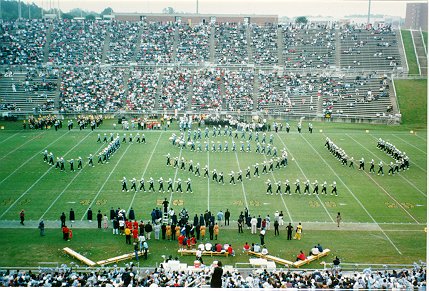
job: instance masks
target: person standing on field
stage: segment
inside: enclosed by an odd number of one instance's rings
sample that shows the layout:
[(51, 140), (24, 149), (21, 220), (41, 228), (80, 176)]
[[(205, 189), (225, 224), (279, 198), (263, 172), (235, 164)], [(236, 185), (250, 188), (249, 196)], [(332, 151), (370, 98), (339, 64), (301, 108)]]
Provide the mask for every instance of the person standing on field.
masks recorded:
[(44, 232), (45, 227), (43, 219), (39, 222), (39, 226), (38, 227), (40, 231), (40, 236), (44, 236), (45, 235)]
[(338, 212), (336, 217), (337, 227), (340, 227), (340, 223), (342, 220), (342, 218), (340, 212)]
[(302, 226), (300, 222), (296, 229), (296, 233), (294, 239), (301, 240), (302, 232)]
[(292, 240), (293, 227), (290, 222), (286, 227), (287, 231), (287, 240)]
[(25, 215), (23, 208), (19, 214), (20, 220), (20, 224), (23, 225), (24, 225)]

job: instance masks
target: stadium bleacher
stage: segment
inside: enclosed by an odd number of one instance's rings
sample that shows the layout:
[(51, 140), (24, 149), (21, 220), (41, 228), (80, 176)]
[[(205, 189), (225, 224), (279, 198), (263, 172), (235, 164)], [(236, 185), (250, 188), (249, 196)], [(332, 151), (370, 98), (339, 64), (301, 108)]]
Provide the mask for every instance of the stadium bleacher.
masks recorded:
[[(52, 269), (40, 269), (35, 271), (21, 270), (0, 271), (0, 286), (5, 287), (129, 287), (209, 287), (212, 273), (214, 266), (187, 266), (176, 259), (162, 262), (158, 268), (139, 268), (131, 263), (123, 267), (101, 268), (86, 270), (78, 269), (65, 265)], [(229, 266), (223, 266), (222, 287), (227, 288), (271, 288), (318, 289), (381, 289), (426, 290), (426, 268), (415, 263), (413, 268), (397, 269), (374, 269), (368, 268), (352, 271), (344, 271), (340, 268), (330, 268), (318, 270), (278, 270), (267, 267), (263, 269), (259, 268), (249, 271), (239, 270)]]
[[(337, 23), (325, 24), (310, 23), (305, 25), (288, 24), (266, 25), (226, 23), (204, 24), (175, 23), (102, 21), (64, 20), (43, 21), (33, 20), (29, 21), (4, 21), (1, 26), (3, 34), (0, 40), (2, 65), (8, 65), (7, 70), (0, 80), (1, 96), (0, 111), (31, 111), (36, 107), (40, 110), (64, 113), (81, 112), (113, 112), (120, 110), (141, 113), (151, 110), (221, 110), (231, 112), (261, 112), (267, 114), (280, 114), (284, 113), (317, 117), (367, 116), (372, 119), (392, 117), (396, 97), (392, 92), (388, 72), (394, 72), (402, 64), (396, 32), (389, 26), (341, 25)], [(13, 65), (24, 65), (39, 69), (46, 65), (59, 70), (56, 89), (31, 95), (19, 85), (25, 75), (25, 68), (22, 74), (7, 74), (8, 70), (14, 70)]]

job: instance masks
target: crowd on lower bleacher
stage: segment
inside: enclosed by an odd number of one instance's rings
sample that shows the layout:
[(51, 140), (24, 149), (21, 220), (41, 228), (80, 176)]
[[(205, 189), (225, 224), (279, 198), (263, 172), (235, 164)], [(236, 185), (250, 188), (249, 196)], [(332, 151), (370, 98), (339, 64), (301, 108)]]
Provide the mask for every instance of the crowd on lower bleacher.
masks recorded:
[[(361, 271), (354, 271), (348, 272), (339, 270), (332, 270), (328, 269), (308, 271), (304, 270), (281, 270), (271, 271), (260, 269), (252, 271), (241, 271), (224, 268), (222, 278), (222, 287), (227, 288), (326, 288), (338, 290), (345, 289), (379, 289), (426, 290), (426, 266), (415, 265), (412, 269), (388, 270), (372, 270), (368, 268)], [(35, 272), (20, 270), (0, 271), (0, 286), (5, 287), (123, 287), (129, 286), (150, 287), (199, 287), (208, 285), (211, 279), (213, 268), (203, 268), (191, 272), (187, 271), (165, 270), (163, 264), (154, 270), (142, 269), (128, 263), (125, 267), (104, 268), (91, 271), (76, 271), (64, 265), (60, 268), (51, 270), (40, 270)]]

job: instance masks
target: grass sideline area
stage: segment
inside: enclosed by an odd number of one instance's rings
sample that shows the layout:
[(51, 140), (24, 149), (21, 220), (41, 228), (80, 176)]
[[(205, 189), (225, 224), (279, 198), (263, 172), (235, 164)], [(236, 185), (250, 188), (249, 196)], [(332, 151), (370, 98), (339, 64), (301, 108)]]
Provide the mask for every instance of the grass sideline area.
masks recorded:
[(419, 128), (426, 129), (427, 123), (427, 79), (425, 80), (395, 80), (396, 91), (400, 110), (406, 113), (402, 115), (402, 123), (406, 126)]
[[(331, 249), (331, 254), (326, 257), (311, 263), (303, 268), (321, 268), (320, 262), (331, 263), (336, 255), (340, 257), (343, 263), (380, 264), (411, 264), (425, 259), (426, 252), (424, 246), (426, 242), (426, 235), (421, 226), (409, 225), (387, 225), (382, 227), (399, 247), (403, 255), (398, 255), (396, 251), (379, 231), (331, 230), (304, 230), (302, 240), (287, 241), (285, 228), (281, 230), (280, 236), (275, 237), (272, 230), (268, 231), (265, 240), (270, 254), (293, 262), (301, 249), (307, 254), (315, 244), (320, 243), (323, 247)], [(74, 238), (69, 242), (63, 242), (60, 229), (47, 229), (45, 237), (40, 237), (37, 229), (0, 229), (2, 249), (0, 256), (1, 265), (13, 267), (32, 266), (39, 266), (41, 262), (55, 262), (69, 264), (73, 262), (80, 266), (85, 266), (81, 262), (65, 254), (61, 249), (67, 246), (94, 261), (102, 260), (119, 255), (133, 252), (131, 246), (125, 244), (125, 237), (112, 235), (111, 230), (85, 229), (74, 229)], [(230, 242), (236, 251), (236, 257), (204, 257), (204, 263), (209, 264), (216, 260), (222, 260), (224, 265), (235, 265), (235, 263), (249, 263), (249, 256), (241, 251), (244, 242), (259, 242), (259, 237), (245, 230), (244, 234), (238, 234), (235, 229), (221, 229), (218, 239), (221, 244)], [(169, 241), (157, 241), (152, 238), (149, 242), (149, 251), (148, 260), (139, 259), (140, 266), (151, 267), (163, 262), (162, 255), (178, 257), (181, 262), (192, 265), (195, 258), (191, 256), (180, 256), (177, 251), (178, 249), (177, 242)], [(122, 266), (127, 262), (118, 262), (117, 266)]]
[(405, 51), (409, 69), (408, 75), (418, 75), (419, 71), (416, 57), (414, 49), (414, 45), (412, 39), (411, 32), (408, 30), (401, 30), (402, 37)]
[[(75, 211), (77, 220), (85, 221), (88, 208), (108, 214), (109, 207), (134, 208), (138, 219), (149, 220), (151, 210), (166, 197), (177, 213), (184, 206), (191, 214), (202, 213), (209, 208), (213, 213), (230, 208), (233, 220), (247, 205), (251, 215), (274, 216), (275, 210), (283, 210), (286, 222), (292, 221), (295, 226), (301, 220), (304, 226), (304, 238), (300, 241), (286, 242), (284, 229), (281, 237), (275, 239), (272, 232), (266, 236), (266, 244), (273, 255), (292, 260), (301, 249), (307, 253), (313, 245), (319, 242), (333, 252), (325, 261), (332, 262), (332, 256), (339, 255), (344, 261), (352, 263), (396, 263), (409, 264), (426, 258), (426, 234), (423, 230), (427, 222), (427, 180), (426, 157), (427, 132), (421, 125), (411, 133), (409, 128), (361, 124), (327, 123), (314, 123), (314, 134), (309, 134), (304, 120), (302, 135), (296, 133), (296, 122), (291, 122), (291, 133), (280, 132), (274, 135), (274, 144), (280, 150), (285, 146), (289, 154), (289, 165), (270, 174), (235, 185), (228, 185), (228, 171), (243, 169), (257, 162), (261, 164), (268, 157), (253, 152), (247, 153), (192, 152), (172, 146), (168, 139), (175, 130), (161, 131), (144, 131), (148, 144), (123, 144), (108, 164), (96, 165), (92, 168), (86, 166), (88, 153), (96, 154), (104, 146), (96, 142), (97, 135), (113, 132), (113, 120), (106, 120), (100, 128), (93, 132), (88, 129), (67, 131), (66, 127), (56, 132), (52, 130), (21, 130), (21, 123), (0, 123), (7, 129), (0, 131), (0, 143), (2, 147), (0, 174), (0, 223), (18, 219), (19, 210), (26, 209), (26, 220), (58, 220), (62, 211), (67, 214), (72, 206)], [(125, 244), (125, 238), (112, 236), (110, 231), (105, 233), (96, 229), (75, 229), (72, 242), (63, 242), (60, 230), (46, 229), (47, 237), (40, 238), (37, 229), (0, 228), (0, 242), (3, 247), (0, 261), (3, 266), (33, 265), (37, 267), (38, 262), (74, 262), (60, 251), (67, 246), (95, 261), (133, 251)], [(267, 196), (265, 181), (269, 178), (273, 181), (290, 179), (291, 183), (297, 179), (332, 183), (337, 180), (339, 196), (311, 195)], [(120, 192), (122, 176), (141, 178), (180, 178), (184, 180), (191, 176), (194, 193), (168, 193)], [(394, 176), (387, 176), (387, 164), (384, 177), (368, 174), (369, 160), (389, 162), (393, 159), (375, 147), (378, 137), (388, 140), (409, 155), (412, 169)], [(221, 185), (194, 176), (185, 171), (165, 166), (165, 157), (167, 153), (200, 163), (202, 168), (207, 162), (210, 168), (224, 171), (226, 185)], [(367, 163), (365, 172), (343, 166), (323, 147), (326, 135), (357, 160), (364, 156)], [(82, 171), (70, 172), (67, 163), (65, 173), (50, 167), (43, 161), (42, 152), (45, 148), (67, 159), (83, 156), (85, 166)], [(344, 223), (354, 224), (365, 223), (377, 227), (377, 231), (331, 230), (305, 229), (306, 224), (320, 222), (333, 225), (337, 211), (342, 213)], [(152, 240), (150, 246), (150, 259), (144, 263), (152, 266), (161, 260), (161, 255), (177, 255), (177, 242), (156, 242)], [(238, 252), (244, 242), (258, 242), (259, 238), (248, 233), (238, 236), (235, 230), (221, 230), (220, 243), (231, 243)], [(247, 256), (229, 257), (224, 263), (248, 262)], [(194, 259), (182, 257), (183, 262), (192, 263)], [(225, 136), (209, 139), (224, 142)], [(319, 267), (317, 261), (307, 267)], [(36, 255), (40, 250), (44, 256)], [(178, 128), (175, 122), (171, 128)], [(23, 256), (23, 249), (29, 254)]]

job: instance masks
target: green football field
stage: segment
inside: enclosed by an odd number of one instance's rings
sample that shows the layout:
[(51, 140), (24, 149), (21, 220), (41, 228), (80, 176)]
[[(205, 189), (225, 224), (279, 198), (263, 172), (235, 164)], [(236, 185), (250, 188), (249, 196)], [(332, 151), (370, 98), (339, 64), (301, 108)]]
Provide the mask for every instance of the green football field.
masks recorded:
[[(6, 128), (0, 132), (0, 223), (14, 225), (0, 230), (4, 247), (15, 245), (17, 240), (8, 239), (11, 228), (19, 227), (17, 223), (21, 209), (25, 209), (26, 221), (59, 220), (62, 211), (67, 215), (71, 207), (75, 210), (77, 221), (85, 221), (88, 208), (108, 214), (111, 207), (129, 210), (132, 206), (138, 219), (150, 220), (150, 210), (160, 206), (165, 197), (177, 212), (184, 207), (191, 215), (203, 213), (209, 209), (215, 214), (220, 210), (230, 209), (233, 221), (246, 206), (251, 215), (274, 216), (275, 211), (283, 211), (285, 221), (295, 225), (300, 222), (325, 244), (347, 247), (353, 262), (381, 262), (375, 255), (383, 250), (388, 250), (388, 256), (382, 256), (386, 262), (407, 264), (426, 258), (427, 188), (427, 132), (422, 130), (412, 131), (408, 128), (367, 125), (324, 123), (315, 123), (313, 134), (308, 133), (305, 121), (302, 134), (298, 134), (295, 123), (291, 121), (291, 132), (267, 132), (267, 141), (271, 133), (279, 154), (284, 147), (288, 153), (288, 166), (247, 180), (244, 176), (246, 167), (250, 166), (253, 175), (253, 164), (266, 162), (272, 157), (254, 152), (256, 143), (251, 141), (251, 152), (240, 152), (240, 134), (238, 139), (224, 135), (213, 137), (211, 127), (209, 140), (202, 138), (203, 152), (195, 152), (172, 145), (169, 139), (173, 133), (180, 134), (176, 123), (167, 131), (139, 131), (146, 136), (147, 144), (122, 143), (120, 148), (111, 158), (108, 164), (100, 164), (94, 159), (95, 167), (89, 167), (87, 162), (89, 154), (96, 155), (106, 144), (97, 143), (97, 134), (119, 133), (121, 140), (125, 131), (112, 129), (113, 120), (108, 120), (95, 131), (63, 128), (59, 130), (21, 130), (20, 123), (0, 123)], [(185, 179), (192, 178), (193, 193), (121, 192), (121, 180), (124, 176), (129, 180), (145, 178), (183, 180), (183, 191), (186, 187)], [(210, 170), (224, 171), (225, 185), (201, 177), (196, 177), (188, 171), (166, 166), (166, 156), (169, 152), (172, 158), (178, 157), (201, 165), (201, 175), (206, 164)], [(394, 159), (376, 147), (378, 137), (386, 140), (407, 153), (410, 159), (410, 169), (393, 176), (387, 175), (388, 165)], [(71, 172), (66, 161), (66, 171), (62, 172), (44, 163), (42, 153), (45, 149), (67, 160), (81, 156), (84, 162), (83, 169)], [(301, 192), (304, 180), (328, 182), (328, 195), (296, 195), (293, 183), (297, 178), (301, 181)], [(343, 166), (324, 146), (327, 136), (355, 160), (355, 169)], [(273, 193), (276, 189), (275, 182), (290, 180), (293, 195), (266, 195), (266, 182), (269, 178), (273, 183)], [(228, 141), (230, 149), (233, 139), (237, 145), (237, 152), (204, 151), (204, 140), (224, 143)], [(310, 248), (314, 242), (308, 242), (293, 249), (283, 249), (282, 240), (272, 243), (281, 255), (291, 256), (301, 247)], [(369, 162), (373, 158), (377, 166), (380, 160), (384, 162), (384, 176), (369, 173)], [(243, 170), (243, 183), (229, 184), (229, 171), (237, 173), (239, 169)], [(335, 230), (337, 212), (341, 212), (345, 232)], [(14, 265), (13, 254), (2, 254), (2, 265)], [(358, 171), (358, 160), (363, 157), (366, 162), (365, 171)], [(86, 242), (84, 238), (74, 246), (85, 253)], [(337, 182), (338, 196), (330, 195), (332, 181)], [(237, 244), (243, 244), (232, 231), (228, 235)], [(64, 261), (63, 255), (51, 255), (51, 260)], [(366, 245), (358, 245), (356, 240), (362, 240)], [(136, 131), (126, 131), (127, 136), (131, 133), (136, 135)], [(323, 231), (333, 226), (335, 231)], [(27, 264), (37, 264), (29, 259)]]

